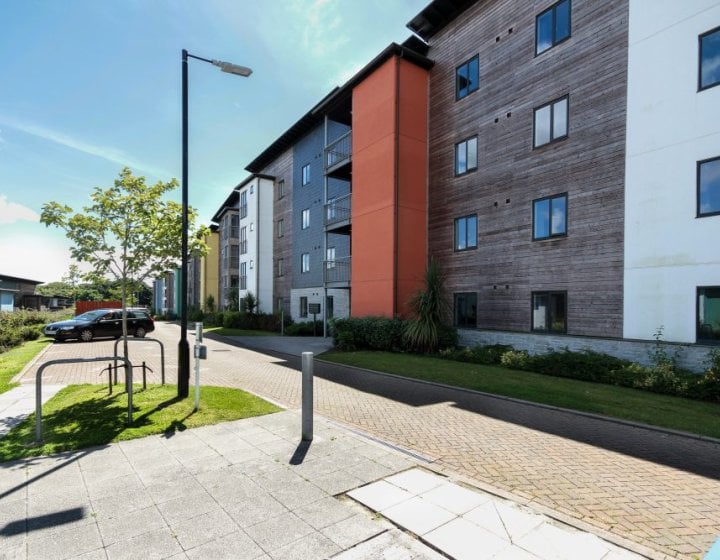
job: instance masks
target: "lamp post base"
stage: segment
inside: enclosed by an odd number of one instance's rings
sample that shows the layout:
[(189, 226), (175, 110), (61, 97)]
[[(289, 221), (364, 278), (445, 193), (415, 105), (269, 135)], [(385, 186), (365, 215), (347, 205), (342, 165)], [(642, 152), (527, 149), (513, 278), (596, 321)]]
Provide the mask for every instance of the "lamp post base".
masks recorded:
[(190, 355), (189, 342), (185, 339), (180, 339), (178, 346), (178, 380), (177, 385), (179, 398), (186, 398), (189, 394), (189, 375)]

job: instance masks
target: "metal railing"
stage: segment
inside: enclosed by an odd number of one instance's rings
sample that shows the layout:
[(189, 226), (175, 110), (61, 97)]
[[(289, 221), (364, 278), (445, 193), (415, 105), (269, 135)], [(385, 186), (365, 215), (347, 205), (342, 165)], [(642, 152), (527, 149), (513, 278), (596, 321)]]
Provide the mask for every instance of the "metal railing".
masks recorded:
[(114, 357), (104, 356), (106, 357), (86, 358), (77, 358), (52, 360), (44, 363), (38, 368), (36, 375), (36, 403), (35, 412), (36, 434), (35, 443), (38, 444), (42, 443), (42, 374), (47, 367), (58, 364), (97, 362), (107, 362), (114, 359), (125, 363), (126, 371), (126, 384), (128, 387), (128, 401), (127, 422), (128, 426), (132, 424), (132, 413), (133, 409), (132, 400), (132, 363), (123, 357)]
[(324, 276), (324, 282), (328, 284), (337, 283), (349, 284), (350, 280), (351, 257), (342, 257), (331, 260), (326, 260), (323, 262)]
[(330, 200), (325, 204), (324, 221), (326, 227), (338, 223), (349, 221), (351, 218), (351, 193), (331, 200)]
[(351, 130), (328, 145), (325, 149), (325, 169), (326, 171), (332, 168), (337, 167), (351, 160), (352, 152), (352, 132)]
[[(158, 339), (146, 337), (138, 338), (132, 338), (128, 337), (128, 342), (133, 341), (145, 342), (146, 341), (156, 342), (160, 345), (161, 363), (161, 384), (165, 385), (165, 357), (164, 344)], [(117, 360), (124, 360), (124, 358), (118, 358), (118, 344), (124, 340), (120, 338), (114, 342), (114, 355), (115, 377), (115, 383), (117, 383)]]

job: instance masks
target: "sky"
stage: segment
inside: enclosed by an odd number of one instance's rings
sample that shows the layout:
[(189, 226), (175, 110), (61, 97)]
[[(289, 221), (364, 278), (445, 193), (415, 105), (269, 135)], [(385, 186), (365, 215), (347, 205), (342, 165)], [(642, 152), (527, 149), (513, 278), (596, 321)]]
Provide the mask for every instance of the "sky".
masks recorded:
[[(203, 58), (223, 60), (254, 69), (249, 79), (225, 73), (212, 65), (196, 60), (189, 61), (189, 199), (206, 225), (235, 185), (248, 175), (243, 168), (335, 87), (344, 83), (392, 41), (402, 43), (411, 33), (405, 26), (430, 0), (101, 0), (0, 0), (0, 213), (0, 273), (45, 282), (61, 281), (72, 262), (65, 233), (38, 222), (43, 203), (57, 201), (81, 212), (94, 187), (109, 188), (124, 165), (151, 183), (181, 177), (181, 49)], [(180, 202), (179, 187), (173, 197)]]

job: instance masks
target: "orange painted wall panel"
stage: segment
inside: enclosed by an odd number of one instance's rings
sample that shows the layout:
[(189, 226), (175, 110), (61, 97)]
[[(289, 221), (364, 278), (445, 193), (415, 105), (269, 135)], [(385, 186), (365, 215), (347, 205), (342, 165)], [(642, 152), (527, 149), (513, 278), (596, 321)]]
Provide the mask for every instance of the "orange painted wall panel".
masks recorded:
[(407, 314), (406, 306), (409, 298), (421, 285), (427, 259), (427, 95), (428, 91), (427, 72), (404, 60), (393, 57), (384, 63), (353, 90), (353, 155), (351, 308), (353, 316), (381, 315), (390, 317)]

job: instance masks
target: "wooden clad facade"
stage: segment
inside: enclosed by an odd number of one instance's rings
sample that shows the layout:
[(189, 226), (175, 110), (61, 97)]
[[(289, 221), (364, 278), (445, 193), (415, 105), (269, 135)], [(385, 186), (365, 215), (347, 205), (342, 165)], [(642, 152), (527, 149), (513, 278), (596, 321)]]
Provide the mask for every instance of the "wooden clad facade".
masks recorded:
[[(428, 232), (429, 254), (437, 259), (445, 275), (448, 293), (477, 293), (477, 328), (527, 332), (531, 330), (532, 292), (557, 291), (567, 293), (567, 334), (622, 338), (625, 133), (628, 33), (627, 0), (571, 0), (571, 37), (542, 53), (535, 56), (536, 16), (554, 4), (552, 0), (480, 0), (431, 37), (428, 57), (436, 62), (430, 73), (429, 131), (429, 201)], [(533, 241), (533, 200), (567, 192), (567, 235), (540, 241)], [(533, 145), (533, 109), (568, 95), (568, 137), (534, 149)], [(479, 60), (479, 89), (456, 101), (456, 68), (477, 55)], [(477, 214), (478, 248), (455, 252), (454, 219)], [(457, 177), (454, 168), (456, 143), (477, 135), (478, 169)]]

